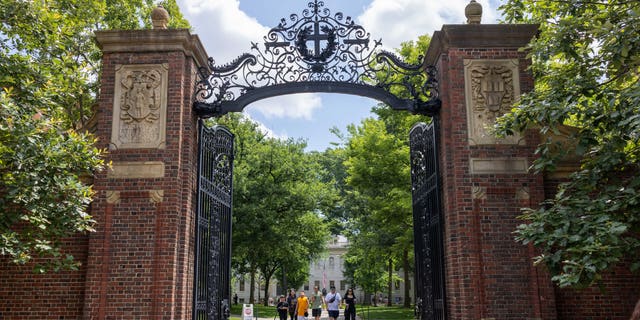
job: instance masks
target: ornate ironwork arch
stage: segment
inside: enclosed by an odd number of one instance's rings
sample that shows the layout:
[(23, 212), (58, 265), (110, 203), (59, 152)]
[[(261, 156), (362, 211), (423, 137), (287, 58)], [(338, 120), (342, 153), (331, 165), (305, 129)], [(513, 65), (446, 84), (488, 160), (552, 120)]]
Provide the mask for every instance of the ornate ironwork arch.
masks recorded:
[(209, 66), (199, 68), (200, 80), (196, 83), (194, 109), (199, 116), (204, 118), (242, 111), (248, 104), (266, 98), (288, 94), (310, 92), (344, 93), (369, 97), (386, 103), (395, 109), (430, 115), (436, 114), (440, 107), (436, 79), (436, 69), (432, 66), (425, 66), (421, 63), (415, 65), (406, 63), (394, 54), (381, 49), (381, 40), (371, 40), (368, 32), (349, 17), (339, 12), (333, 15), (320, 0), (313, 0), (301, 14), (291, 14), (288, 19), (282, 18), (278, 26), (271, 29), (264, 38), (264, 49), (257, 43), (252, 43), (252, 53), (245, 53), (229, 64), (217, 66), (213, 59), (209, 57)]

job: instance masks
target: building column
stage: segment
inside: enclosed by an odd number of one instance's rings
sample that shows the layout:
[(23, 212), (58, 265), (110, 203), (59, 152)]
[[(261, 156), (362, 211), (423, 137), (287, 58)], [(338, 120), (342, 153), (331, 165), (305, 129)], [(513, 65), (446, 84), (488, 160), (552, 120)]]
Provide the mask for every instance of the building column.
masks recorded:
[(83, 319), (189, 319), (191, 315), (194, 249), (194, 209), (197, 157), (197, 118), (192, 110), (192, 99), (198, 66), (206, 66), (207, 56), (198, 37), (185, 30), (159, 30), (101, 31), (96, 33), (96, 39), (103, 53), (103, 58), (97, 127), (98, 147), (108, 149), (107, 161), (111, 162), (111, 168), (96, 174), (94, 187), (97, 195), (90, 211), (97, 222), (97, 231), (90, 235)]
[(537, 25), (480, 25), (478, 19), (466, 25), (445, 25), (433, 35), (426, 57), (426, 64), (437, 66), (442, 103), (440, 135), (442, 144), (440, 152), (443, 192), (447, 311), (451, 319), (556, 319), (553, 287), (548, 275), (532, 265), (533, 248), (515, 242), (513, 232), (522, 221), (518, 219), (521, 207), (535, 207), (544, 199), (543, 176), (529, 173), (527, 169), (533, 161), (538, 138), (533, 130), (518, 136), (496, 139), (488, 130), (499, 116), (509, 111), (522, 92), (533, 90), (533, 78), (527, 69), (530, 63), (522, 49), (537, 32)]

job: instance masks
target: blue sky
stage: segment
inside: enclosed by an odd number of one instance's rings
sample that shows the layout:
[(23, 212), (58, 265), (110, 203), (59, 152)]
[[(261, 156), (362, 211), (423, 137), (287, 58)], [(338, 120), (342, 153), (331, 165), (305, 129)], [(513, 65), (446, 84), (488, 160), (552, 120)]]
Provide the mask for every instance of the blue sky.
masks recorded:
[[(291, 13), (299, 14), (306, 8), (310, 0), (177, 0), (182, 12), (192, 25), (194, 33), (199, 36), (209, 56), (213, 57), (217, 65), (226, 64), (245, 52), (250, 52), (251, 41), (261, 43), (268, 30), (278, 24), (281, 18), (288, 18)], [(302, 138), (308, 141), (308, 150), (324, 150), (339, 139), (328, 131), (334, 126), (343, 131), (349, 123), (359, 123), (362, 119), (373, 116), (369, 110), (379, 102), (374, 100), (357, 96), (334, 94), (297, 94), (261, 100), (250, 105), (243, 112), (261, 124), (264, 130), (273, 136), (284, 138)], [(464, 8), (470, 0), (322, 0), (332, 14), (339, 12), (351, 17), (368, 31), (373, 39), (382, 39), (384, 47), (390, 50), (399, 47), (401, 42), (415, 40), (419, 35), (427, 34), (431, 35), (445, 24), (460, 24), (465, 22)], [(496, 7), (500, 4), (498, 0), (476, 0), (483, 5), (483, 23), (496, 23), (498, 16)]]

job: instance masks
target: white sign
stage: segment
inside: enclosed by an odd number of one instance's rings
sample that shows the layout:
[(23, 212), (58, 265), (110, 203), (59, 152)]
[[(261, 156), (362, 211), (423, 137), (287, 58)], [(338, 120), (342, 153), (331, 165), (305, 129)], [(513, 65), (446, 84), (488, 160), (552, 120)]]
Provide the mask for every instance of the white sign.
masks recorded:
[(243, 304), (242, 316), (242, 320), (253, 320), (253, 305), (251, 304)]

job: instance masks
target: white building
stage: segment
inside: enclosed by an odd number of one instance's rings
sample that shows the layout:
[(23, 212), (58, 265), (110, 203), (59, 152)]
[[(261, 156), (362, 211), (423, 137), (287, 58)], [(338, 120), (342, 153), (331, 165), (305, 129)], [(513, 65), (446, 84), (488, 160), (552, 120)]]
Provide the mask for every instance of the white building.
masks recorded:
[[(343, 295), (351, 285), (344, 277), (344, 256), (348, 249), (349, 244), (348, 239), (342, 236), (333, 236), (327, 245), (327, 251), (318, 259), (310, 263), (310, 273), (308, 282), (297, 290), (304, 289), (307, 295), (313, 292), (313, 288), (316, 284), (320, 289), (326, 288), (328, 293), (330, 286), (336, 286), (336, 291)], [(248, 274), (243, 278), (237, 279), (232, 284), (232, 292), (238, 294), (238, 303), (248, 303), (249, 299), (250, 281)], [(393, 288), (391, 300), (395, 304), (403, 304), (405, 283), (401, 281), (395, 281)], [(270, 287), (268, 291), (271, 298), (277, 302), (276, 295), (280, 293), (278, 279), (271, 279)], [(263, 299), (264, 291), (264, 287), (256, 283), (254, 295), (256, 301)], [(363, 303), (364, 297), (363, 292), (356, 286), (354, 291), (359, 304)], [(387, 301), (387, 294), (386, 289), (379, 297), (379, 303), (383, 303)], [(403, 277), (402, 269), (396, 274), (399, 278)], [(413, 291), (410, 286), (410, 295), (413, 302)], [(412, 282), (407, 285), (411, 286)]]

